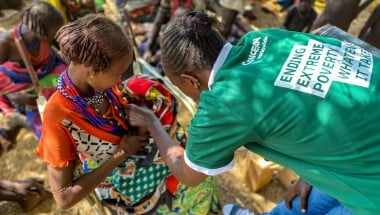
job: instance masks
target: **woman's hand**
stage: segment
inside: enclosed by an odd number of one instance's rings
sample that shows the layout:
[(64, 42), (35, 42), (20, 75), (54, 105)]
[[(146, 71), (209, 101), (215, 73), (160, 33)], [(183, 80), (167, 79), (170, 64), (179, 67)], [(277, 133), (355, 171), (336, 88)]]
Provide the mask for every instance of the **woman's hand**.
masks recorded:
[(152, 124), (152, 123), (156, 117), (153, 112), (149, 109), (145, 107), (140, 107), (136, 105), (132, 104), (128, 104), (125, 109), (125, 113), (127, 114), (130, 125), (137, 127), (143, 127), (148, 128), (148, 126)]
[(135, 154), (140, 150), (144, 148), (148, 143), (148, 136), (146, 135), (132, 136), (128, 135), (124, 135), (122, 138), (118, 147), (118, 149), (114, 155), (115, 160), (119, 163), (123, 161), (127, 158)]
[(307, 208), (307, 206), (308, 198), (312, 189), (312, 186), (300, 178), (297, 181), (293, 182), (291, 186), (289, 187), (287, 192), (285, 196), (285, 203), (287, 208), (290, 209), (292, 208), (292, 201), (295, 197), (299, 195), (300, 197), (300, 207), (302, 212), (306, 212)]

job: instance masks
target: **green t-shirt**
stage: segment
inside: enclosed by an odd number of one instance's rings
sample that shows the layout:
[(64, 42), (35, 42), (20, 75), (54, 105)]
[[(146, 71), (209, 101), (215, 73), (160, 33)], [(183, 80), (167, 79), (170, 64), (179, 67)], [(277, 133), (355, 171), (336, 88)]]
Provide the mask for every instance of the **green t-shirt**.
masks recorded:
[(380, 211), (380, 196), (377, 192), (380, 188), (380, 106), (380, 59), (376, 58), (370, 53), (353, 44), (321, 36), (277, 29), (267, 29), (246, 34), (236, 46), (226, 45), (221, 52), (214, 66), (210, 80), (210, 90), (202, 92), (198, 110), (190, 125), (185, 157), (186, 163), (194, 169), (209, 175), (219, 174), (231, 168), (234, 152), (239, 147), (244, 146), (268, 159), (292, 169), (304, 179), (324, 192), (334, 197), (357, 214), (375, 214)]

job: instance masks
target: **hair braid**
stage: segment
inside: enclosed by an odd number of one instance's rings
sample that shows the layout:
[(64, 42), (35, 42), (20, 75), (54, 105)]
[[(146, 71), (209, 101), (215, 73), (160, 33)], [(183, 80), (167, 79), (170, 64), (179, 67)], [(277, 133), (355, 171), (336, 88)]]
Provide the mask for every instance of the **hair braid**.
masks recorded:
[(161, 53), (162, 64), (165, 72), (169, 71), (177, 75), (192, 71), (207, 70), (211, 70), (212, 66), (225, 43), (224, 39), (217, 30), (213, 27), (216, 21), (203, 12), (192, 12), (187, 15), (179, 18), (171, 22), (162, 37), (161, 46)]
[(114, 61), (128, 54), (128, 55), (132, 56), (132, 48), (126, 35), (119, 26), (114, 23), (109, 19), (102, 15), (97, 15), (91, 14), (79, 19), (64, 26), (57, 32), (57, 39), (60, 45), (62, 55), (68, 60), (76, 64), (82, 64), (87, 67), (91, 67), (94, 72), (107, 72)]
[(21, 23), (25, 25), (30, 31), (34, 32), (40, 36), (47, 37), (49, 28), (56, 29), (63, 24), (63, 18), (60, 12), (48, 3), (44, 2), (37, 1), (23, 8), (22, 13), (21, 11), (20, 17)]

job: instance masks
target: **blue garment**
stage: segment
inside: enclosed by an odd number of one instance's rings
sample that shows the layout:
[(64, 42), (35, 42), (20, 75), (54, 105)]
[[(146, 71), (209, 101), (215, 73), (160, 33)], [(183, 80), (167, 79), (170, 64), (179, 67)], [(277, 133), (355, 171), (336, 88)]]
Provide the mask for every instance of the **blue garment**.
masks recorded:
[(292, 208), (290, 211), (285, 205), (285, 201), (283, 201), (274, 208), (268, 213), (264, 213), (261, 215), (355, 215), (345, 207), (337, 200), (322, 192), (315, 188), (313, 188), (309, 195), (306, 213), (301, 212), (300, 205), (300, 198), (298, 195), (292, 202)]

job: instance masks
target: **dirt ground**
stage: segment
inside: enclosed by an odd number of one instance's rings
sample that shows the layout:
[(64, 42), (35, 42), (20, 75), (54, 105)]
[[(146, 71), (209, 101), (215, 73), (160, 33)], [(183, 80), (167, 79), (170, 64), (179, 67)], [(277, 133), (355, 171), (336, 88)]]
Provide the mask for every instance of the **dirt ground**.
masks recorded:
[[(221, 205), (228, 203), (236, 203), (248, 208), (258, 213), (270, 210), (273, 207), (282, 199), (286, 190), (285, 184), (290, 181), (284, 182), (282, 172), (276, 168), (269, 183), (256, 192), (252, 192), (246, 182), (240, 180), (242, 177), (242, 169), (247, 169), (247, 164), (243, 158), (246, 154), (246, 150), (239, 150), (236, 154), (236, 164), (233, 170), (218, 176), (219, 197)], [(18, 179), (23, 179), (29, 177), (39, 177), (44, 178), (46, 186), (48, 185), (46, 168), (41, 159), (37, 158), (34, 154), (34, 150), (37, 146), (38, 142), (34, 135), (26, 129), (21, 129), (14, 138), (13, 148), (6, 152), (1, 152), (0, 157), (1, 166), (0, 169), (0, 178), (9, 180)], [(34, 209), (25, 214), (16, 203), (8, 202), (0, 202), (0, 214), (13, 215), (23, 214), (38, 215), (51, 214), (55, 215), (94, 214), (91, 203), (86, 200), (84, 200), (68, 210), (62, 210), (57, 207), (53, 199), (48, 199)], [(278, 17), (262, 12), (258, 3), (254, 8), (254, 13), (259, 18), (251, 23), (258, 28), (276, 27), (281, 26), (283, 15)], [(350, 33), (356, 36), (359, 32), (361, 27), (369, 15), (369, 11), (367, 10), (362, 12), (356, 20), (352, 24), (349, 30)], [(17, 19), (17, 12), (8, 11), (7, 14), (14, 18), (6, 19), (0, 19), (0, 27), (6, 28), (13, 25)]]

